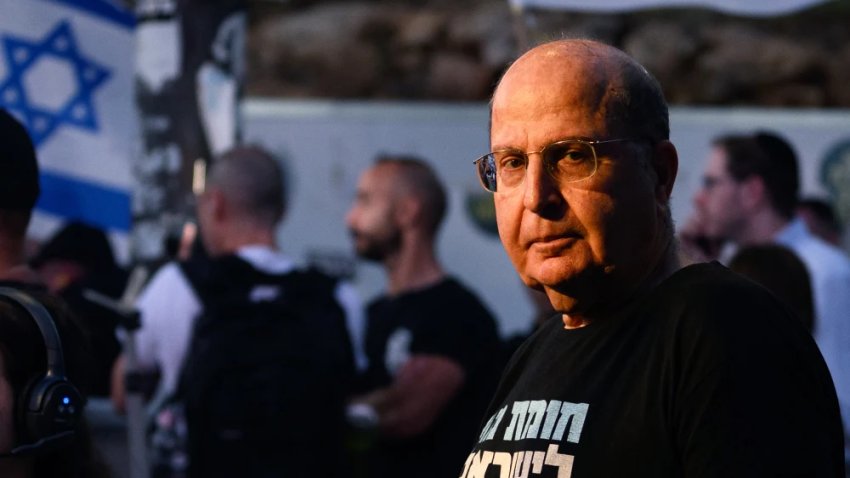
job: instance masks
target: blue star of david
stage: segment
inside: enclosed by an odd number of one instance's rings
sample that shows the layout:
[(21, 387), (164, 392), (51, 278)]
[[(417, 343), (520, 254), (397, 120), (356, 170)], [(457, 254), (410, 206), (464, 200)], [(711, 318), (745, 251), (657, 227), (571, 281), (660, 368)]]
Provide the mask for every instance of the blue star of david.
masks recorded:
[[(98, 123), (92, 99), (92, 93), (112, 75), (107, 68), (83, 56), (79, 50), (70, 25), (67, 21), (62, 21), (40, 41), (32, 41), (7, 35), (2, 40), (8, 73), (7, 77), (0, 82), (0, 105), (15, 113), (27, 127), (36, 146), (40, 145), (49, 138), (60, 125), (66, 124), (90, 131), (98, 131)], [(74, 92), (63, 105), (54, 110), (49, 110), (33, 103), (31, 99), (39, 91), (27, 91), (23, 79), (24, 75), (42, 59), (50, 58), (67, 63), (72, 68), (76, 82)]]

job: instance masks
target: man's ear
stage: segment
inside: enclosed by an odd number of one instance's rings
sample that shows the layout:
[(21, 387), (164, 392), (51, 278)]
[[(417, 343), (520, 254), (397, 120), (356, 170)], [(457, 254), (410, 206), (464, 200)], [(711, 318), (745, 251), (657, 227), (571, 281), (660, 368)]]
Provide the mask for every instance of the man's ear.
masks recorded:
[(657, 180), (655, 192), (656, 200), (664, 204), (668, 203), (673, 189), (678, 170), (678, 154), (674, 145), (668, 140), (662, 140), (655, 144), (653, 148), (651, 165), (654, 171)]
[(218, 189), (211, 189), (207, 191), (209, 204), (209, 209), (210, 207), (212, 217), (218, 220), (226, 216), (227, 212), (227, 204), (223, 192)]
[(398, 225), (405, 229), (408, 229), (414, 226), (418, 222), (422, 206), (420, 202), (415, 199), (412, 195), (401, 195), (395, 202), (394, 206), (395, 218)]

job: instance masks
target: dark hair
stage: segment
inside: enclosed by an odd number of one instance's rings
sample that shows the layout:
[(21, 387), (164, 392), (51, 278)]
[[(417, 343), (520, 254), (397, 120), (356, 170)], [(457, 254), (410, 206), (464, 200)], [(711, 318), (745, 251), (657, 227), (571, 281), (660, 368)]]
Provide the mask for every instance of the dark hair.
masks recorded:
[(273, 227), (282, 217), (286, 209), (285, 178), (280, 164), (269, 152), (258, 146), (239, 146), (226, 152), (213, 163), (207, 184), (220, 187), (227, 198), (239, 207), (240, 211)]
[(808, 210), (831, 232), (837, 235), (841, 235), (843, 228), (835, 213), (833, 206), (828, 202), (824, 200), (816, 198), (808, 198), (798, 201), (798, 208)]
[(109, 241), (104, 231), (95, 227), (79, 222), (70, 222), (49, 239), (41, 248), (37, 254), (30, 262), (33, 267), (38, 267), (46, 262), (57, 259), (69, 260), (80, 264), (93, 274), (102, 274), (110, 272), (118, 267)]
[(4, 109), (0, 108), (0, 209), (7, 210), (30, 211), (34, 206), (40, 193), (38, 164), (34, 147), (29, 135), (23, 125)]
[(773, 133), (762, 132), (752, 135), (727, 135), (716, 138), (713, 143), (725, 151), (727, 159), (727, 171), (737, 181), (743, 181), (754, 175), (761, 178), (765, 185), (766, 191), (772, 206), (778, 214), (785, 218), (793, 217), (798, 199), (799, 178), (796, 155), (788, 143)]
[(447, 197), (445, 189), (435, 172), (423, 159), (410, 155), (397, 155), (381, 154), (376, 158), (375, 165), (392, 165), (398, 168), (399, 176), (405, 189), (412, 193), (423, 203), (425, 216), (426, 226), (432, 235), (436, 234), (445, 216), (447, 208)]
[[(17, 409), (28, 385), (45, 373), (47, 368), (45, 343), (36, 323), (24, 310), (4, 300), (0, 300), (0, 351), (6, 369), (1, 370), (11, 387), (15, 397), (14, 413)], [(108, 471), (96, 455), (88, 428), (83, 419), (72, 444), (60, 449), (45, 452), (33, 460), (33, 477), (38, 478), (55, 478), (62, 477), (81, 478), (110, 476)], [(39, 291), (26, 291), (44, 305), (53, 317), (62, 343), (67, 376), (84, 395), (88, 385), (84, 374), (90, 367), (91, 360), (84, 333), (70, 318), (69, 312), (58, 300), (47, 294)], [(23, 428), (16, 412), (15, 428), (18, 439)]]
[(790, 307), (810, 332), (813, 330), (814, 310), (809, 273), (805, 265), (792, 250), (779, 245), (769, 244), (748, 246), (739, 249), (729, 263), (729, 268), (753, 280), (772, 292), (778, 299)]

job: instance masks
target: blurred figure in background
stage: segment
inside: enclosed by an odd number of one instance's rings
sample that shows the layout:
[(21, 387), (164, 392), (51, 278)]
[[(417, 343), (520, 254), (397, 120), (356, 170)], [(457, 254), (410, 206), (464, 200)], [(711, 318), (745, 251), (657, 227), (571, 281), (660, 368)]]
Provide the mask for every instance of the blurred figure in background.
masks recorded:
[(814, 310), (809, 275), (805, 265), (791, 250), (781, 245), (768, 244), (741, 247), (730, 260), (729, 265), (730, 269), (747, 277), (763, 286), (773, 293), (779, 300), (789, 306), (800, 319), (810, 333), (814, 326)]
[[(840, 402), (845, 432), (850, 431), (850, 346), (850, 265), (850, 260), (842, 250), (812, 234), (803, 220), (795, 215), (798, 203), (799, 185), (797, 156), (789, 143), (774, 133), (761, 132), (747, 135), (730, 135), (717, 138), (705, 167), (703, 186), (694, 197), (695, 215), (699, 218), (703, 238), (727, 241), (738, 247), (772, 243), (784, 245), (793, 251), (805, 265), (810, 277), (814, 304), (814, 336), (831, 373)], [(690, 238), (686, 236), (681, 239), (686, 245)], [(846, 448), (846, 457), (850, 458), (850, 448)], [(850, 440), (845, 439), (845, 445), (850, 447)]]
[[(26, 262), (24, 253), (25, 237), (32, 211), (40, 192), (37, 160), (32, 142), (24, 127), (5, 110), (0, 109), (0, 286), (12, 289), (0, 298), (0, 476), (10, 478), (107, 477), (107, 471), (95, 456), (83, 414), (88, 383), (84, 374), (90, 367), (90, 356), (85, 336), (61, 302), (47, 294), (37, 275)], [(29, 302), (35, 299), (45, 307), (41, 324), (18, 300)], [(75, 387), (62, 380), (67, 372)], [(47, 346), (49, 341), (53, 350), (49, 364)], [(8, 296), (23, 292), (27, 294), (23, 299)], [(65, 352), (60, 359), (59, 347)], [(42, 306), (30, 304), (30, 309)], [(64, 405), (76, 405), (73, 410)], [(50, 331), (41, 331), (42, 325)]]
[[(60, 420), (49, 418), (37, 425), (28, 417), (28, 409), (36, 398), (34, 384), (44, 379), (48, 371), (46, 343), (47, 339), (30, 313), (7, 298), (0, 296), (0, 476), (7, 478), (105, 478), (110, 474), (94, 450), (89, 430), (82, 416), (87, 381), (85, 375), (90, 363), (84, 333), (68, 318), (68, 313), (53, 297), (28, 289), (27, 294), (40, 302), (50, 314), (45, 316), (55, 324), (62, 351), (62, 358), (57, 360), (64, 366), (65, 374), (53, 374), (54, 380), (67, 378), (60, 395), (45, 394), (43, 415), (50, 418), (54, 407), (60, 406), (66, 393), (71, 406), (76, 401), (78, 410), (67, 410), (68, 415)], [(67, 389), (67, 384), (77, 389), (80, 394)]]
[(842, 242), (843, 228), (835, 213), (834, 209), (830, 203), (824, 200), (815, 198), (808, 198), (800, 201), (797, 207), (797, 214), (806, 224), (810, 232), (827, 242), (837, 247), (842, 247)]
[(38, 275), (28, 265), (25, 258), (25, 238), (32, 211), (40, 193), (38, 165), (33, 145), (24, 127), (4, 109), (0, 109), (0, 281), (12, 281), (30, 283), (39, 283)]
[(90, 337), (94, 359), (92, 395), (109, 396), (111, 367), (120, 352), (120, 345), (116, 337), (117, 324), (113, 314), (86, 298), (85, 291), (90, 290), (117, 300), (121, 297), (127, 282), (127, 272), (117, 264), (108, 238), (102, 230), (79, 222), (70, 222), (46, 242), (30, 262), (50, 292), (61, 297), (84, 326)]
[[(166, 400), (156, 417), (151, 442), (156, 451), (153, 465), (155, 476), (250, 476), (335, 477), (344, 475), (343, 449), (344, 405), (354, 373), (354, 361), (346, 324), (346, 315), (360, 313), (358, 296), (352, 287), (315, 272), (298, 270), (293, 259), (278, 250), (275, 239), (277, 226), (287, 207), (281, 166), (268, 152), (256, 147), (237, 147), (216, 158), (208, 172), (206, 188), (197, 201), (198, 232), (204, 247), (187, 261), (166, 264), (157, 272), (138, 300), (143, 325), (136, 336), (140, 366), (162, 368), (162, 379), (157, 396)], [(170, 458), (188, 453), (188, 467)], [(185, 429), (172, 420), (185, 413)], [(121, 375), (124, 359), (118, 359), (115, 373)], [(121, 407), (122, 390), (113, 397)]]
[(473, 293), (456, 279), (448, 276), (437, 259), (435, 249), (436, 236), (447, 209), (445, 190), (433, 170), (421, 159), (408, 156), (384, 156), (361, 175), (354, 202), (346, 218), (358, 256), (383, 265), (388, 281), (386, 294), (372, 300), (367, 309), (366, 352), (369, 364), (358, 388), (363, 394), (353, 400), (351, 415), (372, 418), (378, 427), (378, 437), (366, 476), (377, 478), (457, 476), (495, 386), (494, 358), (498, 351), (498, 339), (493, 316)]

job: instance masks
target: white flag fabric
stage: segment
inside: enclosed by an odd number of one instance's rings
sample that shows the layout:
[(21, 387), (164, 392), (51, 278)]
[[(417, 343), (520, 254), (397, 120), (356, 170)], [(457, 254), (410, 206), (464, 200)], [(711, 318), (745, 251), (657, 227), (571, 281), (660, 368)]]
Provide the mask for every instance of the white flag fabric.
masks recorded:
[(127, 233), (131, 225), (131, 153), (137, 133), (133, 91), (134, 48), (133, 34), (135, 19), (132, 13), (106, 0), (0, 0), (0, 105), (19, 119), (27, 128), (37, 149), (41, 171), (41, 195), (37, 206), (35, 223), (75, 219), (118, 233)]
[(693, 7), (714, 9), (727, 13), (746, 16), (770, 16), (787, 14), (825, 2), (827, 0), (509, 0), (512, 6), (521, 8), (528, 7), (551, 9), (610, 13), (652, 8)]

